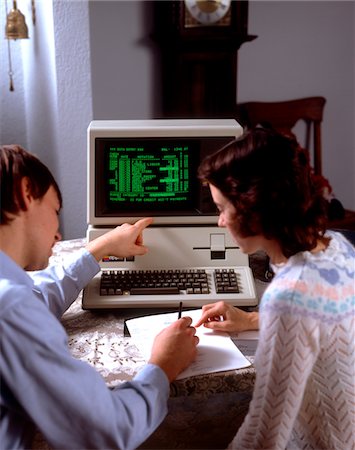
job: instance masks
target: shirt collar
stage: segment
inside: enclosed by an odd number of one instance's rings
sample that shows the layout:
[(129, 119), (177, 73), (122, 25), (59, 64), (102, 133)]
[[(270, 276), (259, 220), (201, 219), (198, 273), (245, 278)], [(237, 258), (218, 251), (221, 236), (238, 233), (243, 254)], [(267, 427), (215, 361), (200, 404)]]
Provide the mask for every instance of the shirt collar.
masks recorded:
[(23, 284), (33, 289), (33, 281), (26, 271), (22, 268), (11, 258), (7, 254), (0, 250), (0, 279), (6, 279), (17, 282), (15, 284)]

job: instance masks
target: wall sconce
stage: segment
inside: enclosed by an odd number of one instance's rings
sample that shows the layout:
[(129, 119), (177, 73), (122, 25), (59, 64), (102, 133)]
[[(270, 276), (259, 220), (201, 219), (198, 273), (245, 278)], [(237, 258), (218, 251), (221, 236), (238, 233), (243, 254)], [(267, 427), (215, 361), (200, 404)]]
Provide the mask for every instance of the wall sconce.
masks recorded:
[[(13, 0), (13, 9), (8, 13), (7, 0), (6, 1), (5, 5), (6, 7), (6, 18), (5, 33), (5, 37), (8, 41), (9, 74), (10, 84), (9, 90), (14, 91), (12, 64), (11, 55), (10, 40), (25, 39), (29, 38), (28, 32), (28, 28), (25, 19), (25, 17), (22, 13), (17, 7), (17, 1)], [(32, 20), (34, 26), (36, 19), (35, 12), (35, 0), (31, 0), (32, 14)]]

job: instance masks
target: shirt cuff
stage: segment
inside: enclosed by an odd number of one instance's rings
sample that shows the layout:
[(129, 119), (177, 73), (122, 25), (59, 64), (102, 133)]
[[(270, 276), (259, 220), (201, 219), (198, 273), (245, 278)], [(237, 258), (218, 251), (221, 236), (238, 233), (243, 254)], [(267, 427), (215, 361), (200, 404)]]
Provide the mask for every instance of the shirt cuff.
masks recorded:
[(170, 393), (170, 384), (166, 374), (160, 367), (154, 364), (148, 363), (142, 368), (138, 374), (134, 377), (134, 381), (140, 381), (157, 383), (161, 390), (165, 390), (167, 398)]

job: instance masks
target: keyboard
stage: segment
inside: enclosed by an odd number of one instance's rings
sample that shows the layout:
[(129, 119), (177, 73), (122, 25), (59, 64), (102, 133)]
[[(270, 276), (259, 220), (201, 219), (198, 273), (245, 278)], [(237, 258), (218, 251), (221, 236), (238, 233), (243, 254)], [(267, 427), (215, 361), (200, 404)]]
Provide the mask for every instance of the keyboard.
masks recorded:
[[(102, 273), (100, 285), (100, 295), (145, 295), (178, 294), (182, 291), (189, 295), (200, 294), (209, 294), (209, 285), (206, 270), (202, 269), (179, 269), (171, 270), (128, 270), (106, 271)], [(237, 275), (235, 269), (216, 269), (213, 274), (216, 292), (220, 293), (224, 292), (233, 293), (239, 292), (238, 286)]]
[(254, 283), (250, 267), (244, 266), (239, 267), (223, 267), (219, 268), (203, 267), (179, 269), (128, 270), (124, 269), (112, 270), (102, 270), (89, 284), (84, 290), (82, 303), (83, 309), (154, 307), (175, 307), (182, 301), (185, 307), (200, 307), (204, 304), (222, 300), (237, 306), (257, 306), (257, 298)]

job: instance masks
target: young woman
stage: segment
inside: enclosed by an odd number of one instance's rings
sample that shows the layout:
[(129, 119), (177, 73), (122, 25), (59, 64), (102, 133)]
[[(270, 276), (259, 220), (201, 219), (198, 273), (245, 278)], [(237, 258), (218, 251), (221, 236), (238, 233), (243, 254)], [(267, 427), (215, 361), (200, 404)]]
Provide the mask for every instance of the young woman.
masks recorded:
[(326, 230), (326, 207), (321, 190), (314, 180), (307, 154), (295, 141), (269, 130), (259, 128), (249, 132), (205, 160), (200, 167), (199, 177), (209, 184), (212, 196), (220, 213), (219, 226), (227, 228), (243, 252), (250, 254), (258, 250), (264, 250), (270, 258), (275, 276), (263, 295), (258, 313), (247, 313), (221, 302), (204, 306), (202, 316), (197, 324), (218, 330), (231, 331), (260, 328), (259, 344), (255, 358), (256, 380), (253, 397), (246, 419), (231, 443), (229, 448), (270, 449), (301, 448), (314, 449), (354, 449), (354, 394), (355, 390), (354, 337), (354, 289), (355, 248), (339, 233)]

